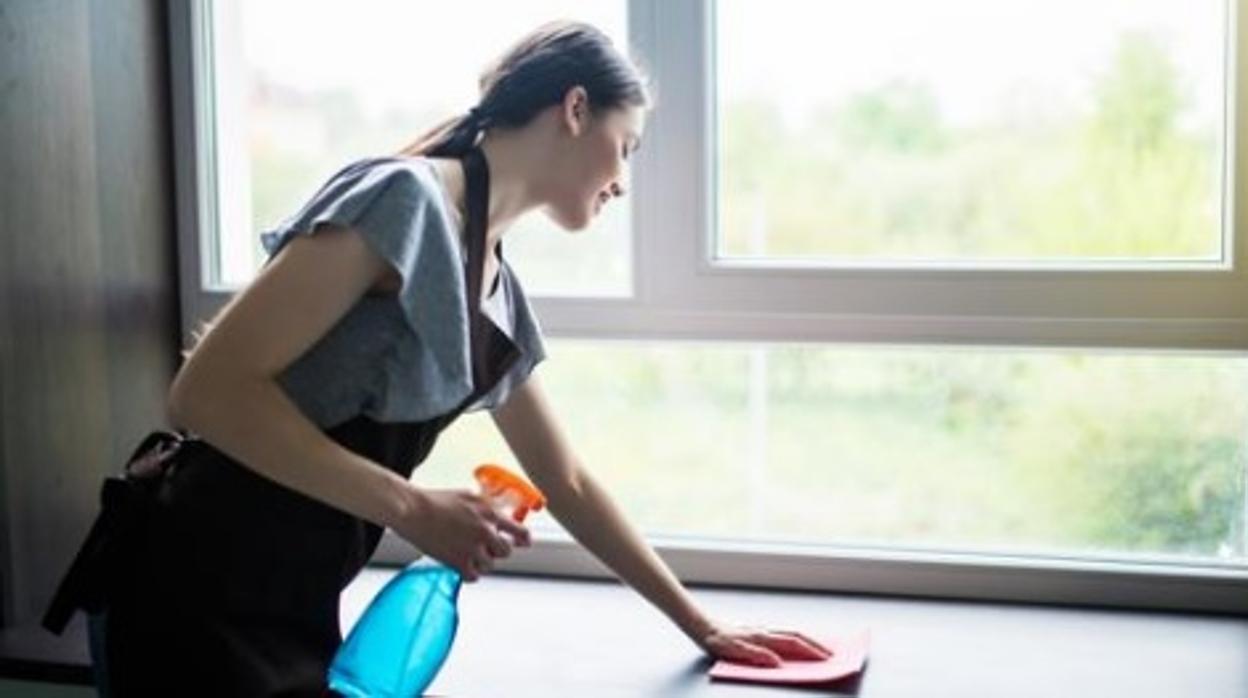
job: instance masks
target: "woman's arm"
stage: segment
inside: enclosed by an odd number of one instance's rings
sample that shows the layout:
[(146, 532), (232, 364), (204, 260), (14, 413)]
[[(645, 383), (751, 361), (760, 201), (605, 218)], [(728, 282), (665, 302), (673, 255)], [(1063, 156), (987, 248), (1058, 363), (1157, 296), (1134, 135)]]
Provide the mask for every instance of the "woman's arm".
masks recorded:
[(576, 458), (545, 397), (536, 374), (532, 374), (493, 414), (494, 422), (528, 475), (546, 496), (551, 513), (577, 541), (670, 618), (693, 641), (708, 652), (725, 658), (773, 666), (780, 661), (776, 653), (799, 658), (825, 658), (828, 651), (799, 633), (731, 628), (718, 624), (702, 612), (674, 574), (647, 543), (608, 494)]
[(466, 581), (474, 581), (512, 548), (501, 532), (509, 533), (519, 546), (529, 545), (528, 530), (498, 514), (484, 497), (467, 490), (422, 489), (384, 467), (337, 444), (308, 419), (288, 397), (276, 380), (284, 368), (305, 352), (339, 320), (369, 287), (395, 270), (366, 243), (359, 230), (327, 225), (314, 234), (293, 237), (250, 285), (231, 300), (175, 377), (168, 399), (168, 417), (173, 424), (190, 429), (241, 464), (278, 483), (360, 518), (392, 529), (426, 553), (459, 570)]
[(419, 493), (400, 476), (336, 444), (304, 416), (276, 382), (281, 371), (328, 331), (389, 267), (385, 261), (370, 250), (358, 231), (324, 225), (316, 234), (295, 236), (248, 286), (231, 299), (177, 373), (168, 393), (167, 410), (170, 423), (194, 432), (232, 458), (272, 480), (366, 520), (388, 527), (411, 516), (421, 504)]
[(670, 569), (644, 540), (593, 476), (578, 463), (542, 391), (536, 374), (531, 374), (526, 381), (512, 392), (505, 404), (493, 411), (494, 421), (524, 470), (547, 498), (550, 512), (576, 540), (669, 617), (691, 639), (699, 644), (712, 628), (712, 623), (699, 609)]

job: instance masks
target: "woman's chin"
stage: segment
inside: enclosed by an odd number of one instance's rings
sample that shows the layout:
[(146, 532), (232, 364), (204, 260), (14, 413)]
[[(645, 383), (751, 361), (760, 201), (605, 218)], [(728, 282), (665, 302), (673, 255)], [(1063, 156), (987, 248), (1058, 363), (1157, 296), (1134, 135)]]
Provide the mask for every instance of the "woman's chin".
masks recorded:
[(583, 210), (572, 214), (562, 213), (550, 216), (555, 223), (567, 231), (572, 232), (576, 232), (584, 230), (590, 227), (594, 220), (596, 213), (592, 210)]

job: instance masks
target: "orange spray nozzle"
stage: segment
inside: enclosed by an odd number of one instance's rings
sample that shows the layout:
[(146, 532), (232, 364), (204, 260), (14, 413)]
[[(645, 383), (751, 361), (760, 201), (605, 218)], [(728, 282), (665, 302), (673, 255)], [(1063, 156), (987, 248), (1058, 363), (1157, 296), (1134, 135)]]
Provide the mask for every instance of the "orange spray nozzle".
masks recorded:
[(483, 495), (499, 499), (513, 506), (512, 518), (518, 523), (522, 523), (529, 512), (541, 510), (545, 505), (545, 498), (538, 489), (522, 477), (496, 464), (484, 463), (474, 469), (474, 476), (481, 488)]

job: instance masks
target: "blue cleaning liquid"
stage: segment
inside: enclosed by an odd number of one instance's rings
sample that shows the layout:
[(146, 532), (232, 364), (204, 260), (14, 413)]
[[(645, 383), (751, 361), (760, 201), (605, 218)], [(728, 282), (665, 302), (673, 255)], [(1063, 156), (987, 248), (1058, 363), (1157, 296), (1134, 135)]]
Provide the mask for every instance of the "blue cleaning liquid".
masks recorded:
[(436, 562), (417, 561), (407, 567), (388, 582), (367, 607), (334, 657), (328, 675), (330, 688), (348, 697), (389, 698), (413, 698), (421, 695), (437, 674), (448, 655), (458, 627), (457, 602), (462, 576), (455, 570)]

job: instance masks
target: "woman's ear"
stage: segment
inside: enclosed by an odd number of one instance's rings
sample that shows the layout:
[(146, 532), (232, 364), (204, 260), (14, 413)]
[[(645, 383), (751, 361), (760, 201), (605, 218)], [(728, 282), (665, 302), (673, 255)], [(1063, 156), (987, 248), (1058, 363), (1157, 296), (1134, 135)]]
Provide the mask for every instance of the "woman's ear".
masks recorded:
[(588, 129), (590, 118), (589, 102), (587, 91), (579, 84), (569, 89), (565, 94), (562, 106), (563, 121), (573, 136), (578, 136)]

